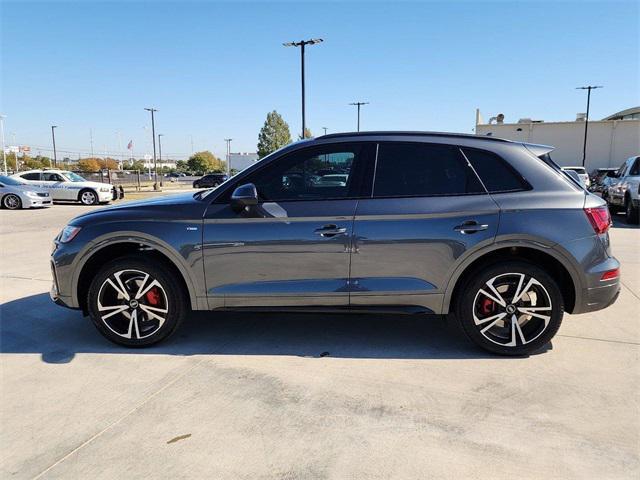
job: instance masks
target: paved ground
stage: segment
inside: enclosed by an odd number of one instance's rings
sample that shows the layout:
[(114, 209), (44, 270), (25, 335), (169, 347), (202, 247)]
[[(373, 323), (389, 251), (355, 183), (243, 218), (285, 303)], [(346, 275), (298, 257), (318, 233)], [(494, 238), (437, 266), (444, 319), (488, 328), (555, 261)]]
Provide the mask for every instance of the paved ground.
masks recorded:
[(204, 478), (229, 479), (526, 478), (640, 478), (640, 231), (620, 223), (611, 233), (615, 254), (623, 261), (623, 289), (618, 303), (604, 312), (565, 318), (565, 322), (549, 350), (526, 359), (495, 358), (478, 351), (442, 320), (380, 316), (266, 315), (193, 315), (173, 341), (148, 350), (123, 350), (106, 343), (80, 313), (54, 306), (48, 299), (49, 279), (48, 255), (52, 238), (70, 218), (91, 207), (64, 205), (49, 210), (14, 212), (0, 211), (1, 392), (1, 478)]

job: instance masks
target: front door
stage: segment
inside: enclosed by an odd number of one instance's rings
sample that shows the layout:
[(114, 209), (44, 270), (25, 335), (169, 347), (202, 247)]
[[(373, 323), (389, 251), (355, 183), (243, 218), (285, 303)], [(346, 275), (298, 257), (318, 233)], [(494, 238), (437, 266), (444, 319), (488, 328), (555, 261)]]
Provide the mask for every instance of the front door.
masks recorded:
[(499, 216), (497, 207), (458, 148), (450, 146), (421, 143), (379, 143), (371, 198), (359, 200), (354, 225), (354, 241), (351, 265), (351, 305), (376, 305), (413, 307), (428, 313), (440, 313), (446, 284), (457, 261), (466, 251), (483, 243), (491, 243), (497, 230)]
[[(362, 179), (361, 170), (372, 146), (365, 143), (356, 143), (304, 148), (296, 150), (272, 161), (248, 175), (243, 175), (209, 206), (205, 215), (203, 229), (203, 259), (210, 308), (251, 306), (280, 307), (303, 306), (349, 306), (348, 282), (353, 220)], [(237, 213), (229, 205), (230, 193), (236, 186), (253, 182), (259, 195), (259, 204)]]

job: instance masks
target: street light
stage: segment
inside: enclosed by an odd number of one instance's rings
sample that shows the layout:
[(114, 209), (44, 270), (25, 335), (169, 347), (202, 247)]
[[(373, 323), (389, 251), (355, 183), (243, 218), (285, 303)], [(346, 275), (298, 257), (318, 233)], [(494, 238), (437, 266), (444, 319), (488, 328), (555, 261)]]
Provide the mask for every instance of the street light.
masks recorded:
[(305, 54), (305, 46), (317, 44), (323, 42), (323, 39), (319, 38), (316, 39), (304, 40), (297, 42), (292, 42), (282, 43), (286, 47), (301, 47), (301, 74), (302, 96), (302, 131), (301, 138), (304, 139), (306, 127), (305, 122)]
[(359, 133), (360, 129), (360, 110), (361, 106), (369, 104), (369, 102), (353, 102), (348, 105), (357, 106), (357, 130)]
[[(52, 127), (51, 125), (52, 139), (53, 144), (54, 162), (54, 166), (57, 167), (57, 155), (56, 150), (55, 133), (55, 129), (58, 126), (54, 125)], [(16, 158), (17, 160), (17, 155)]]
[(326, 127), (321, 127), (324, 131), (324, 135), (328, 134), (327, 133), (328, 128)]
[(161, 166), (161, 170), (160, 185), (162, 188), (163, 184), (162, 164), (161, 137), (165, 135), (163, 134), (158, 134), (158, 138), (159, 156), (159, 162)]
[(151, 113), (152, 130), (153, 150), (154, 170), (154, 185), (153, 187), (156, 192), (159, 188), (158, 189), (157, 171), (156, 148), (155, 136), (155, 132), (154, 113), (157, 112), (157, 109), (151, 108), (143, 108)]
[[(8, 174), (6, 156), (5, 149), (4, 126), (4, 119), (7, 117), (4, 115), (0, 115), (0, 136), (2, 152), (4, 170), (4, 174), (6, 175)], [(16, 167), (17, 165), (17, 154), (16, 156)], [(16, 171), (17, 173), (17, 168)]]
[(585, 86), (581, 87), (576, 87), (576, 89), (586, 90), (588, 91), (587, 100), (587, 105), (585, 123), (584, 139), (583, 148), (582, 166), (584, 167), (586, 162), (587, 136), (588, 132), (589, 111), (590, 105), (590, 98), (591, 90), (595, 89), (604, 88), (603, 86)]
[(226, 157), (227, 163), (227, 173), (230, 178), (231, 174), (230, 155), (230, 142), (234, 139), (228, 138), (227, 138), (223, 140), (226, 142), (227, 146), (227, 159)]

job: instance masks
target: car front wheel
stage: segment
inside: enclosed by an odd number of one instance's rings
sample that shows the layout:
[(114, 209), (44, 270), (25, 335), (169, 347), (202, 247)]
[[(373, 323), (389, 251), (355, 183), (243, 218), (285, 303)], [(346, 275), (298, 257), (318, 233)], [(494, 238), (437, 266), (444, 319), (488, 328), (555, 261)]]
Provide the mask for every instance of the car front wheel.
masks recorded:
[(626, 222), (629, 224), (639, 224), (639, 211), (638, 207), (634, 207), (632, 199), (630, 197), (626, 197), (625, 206)]
[(98, 203), (98, 197), (96, 193), (92, 190), (84, 190), (80, 192), (79, 197), (80, 202), (85, 205), (94, 205)]
[(564, 313), (564, 302), (559, 288), (554, 280), (543, 270), (529, 263), (516, 261), (509, 262), (484, 268), (467, 281), (458, 297), (455, 307), (455, 314), (468, 337), (475, 343), (486, 350), (503, 355), (528, 355), (540, 349), (550, 341), (559, 329)]
[(129, 347), (144, 347), (160, 342), (175, 332), (186, 314), (187, 307), (183, 290), (171, 271), (160, 262), (132, 257), (122, 257), (107, 264), (94, 278), (89, 289), (87, 301), (89, 311), (92, 321), (101, 334), (114, 343)]
[(17, 195), (13, 194), (8, 194), (3, 197), (2, 201), (2, 205), (6, 208), (12, 210), (20, 209), (22, 207), (22, 203), (20, 198)]

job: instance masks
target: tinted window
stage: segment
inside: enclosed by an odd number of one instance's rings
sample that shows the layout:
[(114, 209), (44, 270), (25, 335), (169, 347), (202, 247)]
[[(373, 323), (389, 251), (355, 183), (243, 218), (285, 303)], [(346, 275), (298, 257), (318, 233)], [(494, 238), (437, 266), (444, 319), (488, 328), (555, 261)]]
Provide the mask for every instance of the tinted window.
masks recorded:
[(632, 167), (631, 168), (629, 175), (636, 176), (640, 175), (640, 159), (636, 159)]
[(62, 177), (56, 173), (43, 173), (43, 180), (46, 181), (50, 181), (59, 182), (64, 181)]
[(20, 176), (23, 178), (27, 180), (40, 180), (40, 173), (36, 172), (37, 173), (28, 173)]
[(493, 193), (500, 192), (516, 191), (526, 189), (527, 185), (519, 174), (503, 160), (495, 154), (480, 150), (464, 148), (462, 150), (478, 174), (488, 191)]
[(423, 196), (446, 195), (458, 195), (478, 193), (485, 193), (474, 172), (470, 169), (457, 148), (451, 146), (414, 143), (380, 143), (378, 151), (373, 197)]
[(261, 201), (314, 200), (347, 198), (355, 195), (359, 186), (353, 176), (354, 166), (364, 151), (364, 145), (334, 145), (334, 146), (311, 148), (295, 152), (281, 159), (243, 180), (242, 183), (254, 183)]

